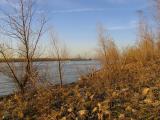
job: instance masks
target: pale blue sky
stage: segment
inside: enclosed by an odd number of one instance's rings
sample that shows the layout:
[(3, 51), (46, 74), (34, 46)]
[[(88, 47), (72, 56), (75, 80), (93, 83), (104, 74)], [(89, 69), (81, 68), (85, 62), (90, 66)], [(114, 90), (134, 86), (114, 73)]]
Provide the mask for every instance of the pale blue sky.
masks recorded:
[[(43, 12), (47, 16), (48, 20), (48, 24), (54, 26), (54, 29), (58, 32), (59, 38), (65, 42), (72, 52), (72, 54), (83, 54), (87, 52), (89, 53), (94, 50), (97, 46), (97, 40), (96, 25), (99, 23), (103, 24), (109, 31), (110, 33), (113, 37), (118, 46), (123, 47), (128, 45), (132, 45), (135, 42), (136, 38), (136, 31), (137, 15), (136, 11), (138, 10), (142, 10), (149, 11), (148, 7), (149, 3), (150, 0), (38, 0), (37, 4), (38, 8), (37, 8), (39, 12)], [(3, 0), (1, 0), (1, 7), (3, 3), (4, 4)], [(43, 42), (47, 42), (44, 39)]]

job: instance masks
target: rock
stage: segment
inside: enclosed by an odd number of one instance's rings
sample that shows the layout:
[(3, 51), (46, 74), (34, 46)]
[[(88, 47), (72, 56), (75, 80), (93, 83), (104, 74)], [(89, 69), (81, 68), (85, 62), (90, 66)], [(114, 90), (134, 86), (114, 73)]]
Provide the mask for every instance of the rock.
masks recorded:
[(79, 76), (78, 81), (81, 81), (82, 79), (82, 77), (80, 77)]
[(98, 108), (96, 106), (92, 111), (92, 113), (94, 113), (98, 111)]
[(88, 111), (86, 110), (81, 110), (77, 113), (81, 116), (86, 116), (88, 113)]
[(132, 107), (131, 106), (127, 106), (125, 110), (128, 111), (132, 111)]
[(125, 119), (125, 115), (124, 114), (120, 114), (119, 116), (119, 120), (120, 118), (121, 120)]
[(71, 108), (70, 108), (66, 111), (71, 112), (74, 110)]
[(134, 109), (133, 110), (132, 108), (132, 112), (135, 113), (138, 111)]
[(126, 92), (130, 89), (129, 88), (125, 88), (121, 90), (121, 93)]
[(144, 88), (142, 92), (142, 95), (145, 96), (149, 93), (150, 89), (151, 88)]
[(94, 94), (90, 96), (90, 99), (93, 100), (94, 96)]
[(117, 92), (113, 92), (112, 95), (113, 99), (114, 98), (118, 97), (119, 94)]
[(100, 111), (102, 108), (102, 107), (101, 103), (98, 103), (97, 105)]

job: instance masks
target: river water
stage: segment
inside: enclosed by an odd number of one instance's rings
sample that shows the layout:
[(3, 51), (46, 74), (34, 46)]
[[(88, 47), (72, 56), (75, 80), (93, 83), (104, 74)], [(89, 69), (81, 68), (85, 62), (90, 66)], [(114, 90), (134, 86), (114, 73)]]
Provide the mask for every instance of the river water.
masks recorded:
[[(98, 69), (100, 68), (100, 64), (99, 62), (94, 60), (89, 60), (91, 61), (66, 61), (62, 63), (63, 69), (62, 68), (63, 79), (63, 83), (68, 84), (66, 83), (71, 83), (77, 81), (80, 77), (81, 76), (91, 72), (94, 69)], [(36, 62), (35, 64), (37, 67), (42, 79), (44, 80), (42, 81), (49, 81), (55, 84), (59, 83), (59, 76), (58, 69), (58, 65), (56, 61), (52, 61), (48, 62)], [(5, 63), (0, 63), (0, 70), (1, 68), (0, 77), (0, 96), (11, 94), (12, 92), (16, 90), (16, 86), (14, 83), (11, 78), (7, 77), (9, 75), (6, 75), (3, 68), (7, 68), (3, 66), (5, 66)], [(20, 78), (21, 76), (23, 71), (22, 69), (23, 63), (14, 63), (14, 66), (17, 73)]]

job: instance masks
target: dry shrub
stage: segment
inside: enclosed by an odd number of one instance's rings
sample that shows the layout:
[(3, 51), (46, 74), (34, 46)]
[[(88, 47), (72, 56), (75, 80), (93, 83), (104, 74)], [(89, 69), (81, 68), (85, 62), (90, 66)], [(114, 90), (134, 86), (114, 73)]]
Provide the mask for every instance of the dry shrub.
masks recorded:
[(139, 56), (136, 58), (140, 57), (139, 58), (138, 60), (144, 62), (142, 61), (146, 61), (153, 60), (155, 57), (155, 49), (154, 44), (155, 46), (153, 39), (150, 35), (146, 35), (143, 40), (142, 38), (139, 43), (137, 49), (139, 50), (136, 52), (139, 52)]
[(155, 39), (151, 30), (148, 26), (148, 24), (142, 19), (140, 19), (139, 30), (139, 37), (138, 35), (139, 40), (136, 45), (127, 48), (122, 52), (120, 52), (120, 51), (108, 33), (107, 32), (107, 35), (105, 30), (101, 25), (99, 28), (98, 35), (99, 47), (98, 56), (102, 63), (102, 69), (94, 74), (89, 79), (92, 86), (98, 87), (118, 89), (126, 87), (129, 85), (132, 86), (135, 84), (139, 84), (140, 83), (145, 85), (153, 82), (154, 79), (157, 79), (159, 72), (158, 73), (159, 67), (159, 61), (158, 42), (155, 42)]
[(117, 47), (113, 40), (107, 32), (107, 35), (105, 29), (101, 26), (99, 26), (98, 33), (99, 48), (98, 53), (100, 59), (101, 59), (103, 67), (104, 74), (102, 74), (102, 73), (101, 71), (101, 76), (103, 75), (103, 84), (107, 85), (111, 87), (112, 87), (115, 82), (118, 82), (118, 79), (117, 79), (119, 75), (119, 73), (123, 67), (123, 61), (121, 61), (121, 55), (118, 48)]
[(36, 119), (42, 115), (46, 115), (50, 114), (51, 110), (52, 110), (50, 106), (51, 102), (52, 101), (54, 97), (52, 89), (48, 87), (47, 89), (43, 87), (39, 87), (36, 91), (28, 92), (22, 95), (20, 93), (16, 93), (8, 98), (7, 97), (4, 99), (2, 101), (3, 104), (1, 106), (2, 108), (0, 117), (6, 119)]

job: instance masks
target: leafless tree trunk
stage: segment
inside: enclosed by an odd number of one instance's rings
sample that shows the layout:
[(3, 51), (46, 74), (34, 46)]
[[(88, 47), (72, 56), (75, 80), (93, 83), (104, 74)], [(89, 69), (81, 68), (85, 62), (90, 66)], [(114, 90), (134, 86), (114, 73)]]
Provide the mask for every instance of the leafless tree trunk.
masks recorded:
[(109, 35), (105, 29), (101, 24), (99, 27), (98, 25), (98, 34), (99, 50), (99, 54), (104, 62), (106, 64), (104, 65), (115, 64), (119, 59), (119, 53), (117, 47), (114, 42), (110, 35)]
[(67, 48), (65, 46), (61, 45), (60, 44), (58, 40), (58, 39), (53, 31), (52, 30), (50, 34), (51, 36), (51, 44), (53, 52), (53, 55), (56, 60), (57, 60), (58, 64), (58, 69), (60, 84), (61, 89), (63, 85), (63, 72), (62, 74), (63, 70), (63, 64), (64, 58), (65, 60), (68, 56)]
[[(5, 53), (2, 49), (1, 51), (0, 53), (1, 53), (12, 73), (14, 75), (18, 85), (23, 87), (20, 87), (21, 91), (25, 88), (27, 83), (33, 84), (31, 83), (35, 82), (34, 80), (33, 61), (33, 60), (37, 47), (38, 44), (43, 32), (44, 26), (46, 22), (47, 21), (43, 18), (40, 22), (40, 26), (37, 30), (32, 27), (36, 27), (35, 26), (33, 26), (33, 22), (34, 16), (33, 3), (35, 3), (31, 0), (19, 0), (15, 1), (18, 2), (18, 7), (14, 8), (13, 9), (14, 13), (7, 12), (3, 12), (6, 17), (2, 20), (2, 22), (4, 26), (1, 26), (2, 29), (4, 33), (7, 37), (17, 41), (20, 45), (20, 46), (22, 46), (17, 49), (16, 50), (17, 55), (19, 54), (25, 61), (26, 64), (25, 71), (24, 79), (23, 80), (19, 80), (14, 73), (14, 72), (10, 66), (10, 64), (5, 57)], [(16, 43), (16, 41), (13, 42)]]
[(17, 83), (18, 87), (18, 89), (19, 87), (21, 91), (24, 92), (24, 89), (22, 84), (19, 80), (15, 72), (15, 71), (8, 60), (8, 58), (6, 54), (5, 55), (5, 50), (4, 46), (0, 45), (0, 53), (2, 56), (2, 57), (6, 63), (12, 75), (14, 82)]

